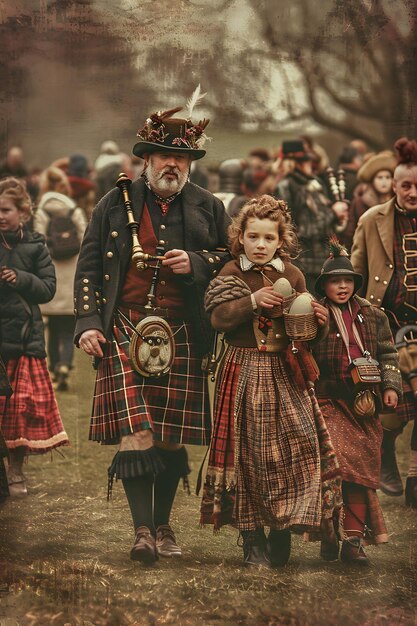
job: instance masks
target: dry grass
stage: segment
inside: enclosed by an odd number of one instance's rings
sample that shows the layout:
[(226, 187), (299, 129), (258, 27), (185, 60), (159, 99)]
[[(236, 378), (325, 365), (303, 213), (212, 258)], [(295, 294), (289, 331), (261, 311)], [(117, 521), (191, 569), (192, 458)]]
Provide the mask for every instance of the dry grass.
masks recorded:
[[(26, 469), (30, 493), (27, 499), (7, 502), (0, 512), (1, 549), (0, 554), (0, 626), (70, 625), (119, 626), (132, 625), (229, 626), (340, 626), (392, 626), (417, 624), (417, 512), (404, 508), (403, 499), (381, 498), (392, 540), (386, 547), (368, 549), (373, 565), (365, 570), (349, 568), (339, 562), (327, 564), (318, 558), (318, 544), (306, 544), (295, 536), (290, 564), (281, 571), (246, 571), (241, 566), (241, 550), (236, 544), (236, 531), (227, 528), (215, 536), (210, 528), (198, 528), (199, 497), (178, 492), (172, 523), (185, 553), (181, 561), (161, 560), (155, 567), (147, 569), (130, 561), (128, 555), (133, 534), (121, 485), (115, 485), (113, 502), (106, 503), (106, 469), (114, 451), (88, 442), (87, 435), (93, 376), (85, 359), (77, 355), (78, 365), (73, 377), (74, 393), (60, 394), (59, 401), (73, 447), (65, 451), (65, 456), (33, 458)], [(194, 481), (204, 451), (193, 447), (190, 451)], [(401, 442), (401, 468), (405, 471), (409, 429)]]

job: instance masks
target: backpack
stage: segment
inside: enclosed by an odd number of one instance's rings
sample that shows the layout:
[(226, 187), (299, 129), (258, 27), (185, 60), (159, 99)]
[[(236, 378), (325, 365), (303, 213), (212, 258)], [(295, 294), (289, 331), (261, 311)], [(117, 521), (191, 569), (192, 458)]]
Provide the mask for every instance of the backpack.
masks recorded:
[(77, 228), (72, 218), (73, 208), (68, 215), (63, 216), (56, 214), (51, 214), (45, 210), (50, 219), (47, 230), (47, 245), (52, 258), (58, 260), (68, 259), (78, 254), (80, 249), (80, 240)]

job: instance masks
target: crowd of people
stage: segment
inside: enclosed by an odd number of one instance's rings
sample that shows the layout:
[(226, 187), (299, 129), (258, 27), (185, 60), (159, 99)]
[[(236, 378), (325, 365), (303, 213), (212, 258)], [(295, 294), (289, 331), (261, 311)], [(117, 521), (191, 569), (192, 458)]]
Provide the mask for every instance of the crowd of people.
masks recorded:
[[(93, 168), (83, 154), (74, 154), (28, 172), (21, 147), (11, 146), (0, 169), (0, 457), (8, 457), (7, 467), (0, 465), (0, 499), (28, 495), (23, 459), (69, 444), (54, 393), (68, 391), (75, 344), (95, 360), (96, 378), (89, 438), (104, 445), (119, 446), (108, 470), (109, 495), (115, 478), (122, 481), (136, 533), (130, 558), (146, 564), (182, 554), (169, 520), (179, 480), (189, 481), (186, 444), (209, 446), (209, 458), (203, 486), (200, 522), (217, 528), (232, 523), (241, 533), (245, 566), (282, 567), (290, 557), (292, 531), (321, 541), (321, 558), (367, 565), (366, 545), (387, 542), (388, 533), (376, 490), (392, 496), (403, 495), (403, 485), (396, 461), (395, 442), (407, 422), (415, 418), (417, 384), (417, 286), (417, 142), (402, 138), (385, 151), (374, 153), (359, 139), (343, 147), (333, 169), (325, 150), (308, 135), (284, 141), (276, 155), (263, 148), (251, 150), (246, 159), (227, 159), (215, 167), (201, 167), (207, 122), (175, 117), (180, 108), (150, 115), (140, 131), (130, 159), (111, 139), (104, 142)], [(405, 504), (417, 509), (417, 429), (414, 424), (405, 494)], [(217, 368), (212, 421), (207, 378)], [(122, 170), (128, 180), (117, 181)]]

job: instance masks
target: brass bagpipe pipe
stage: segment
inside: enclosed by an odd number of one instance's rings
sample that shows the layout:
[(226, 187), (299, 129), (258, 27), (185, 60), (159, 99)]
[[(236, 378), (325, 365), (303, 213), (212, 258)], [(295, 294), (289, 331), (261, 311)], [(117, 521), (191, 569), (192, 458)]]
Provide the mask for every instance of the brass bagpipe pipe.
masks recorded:
[(125, 173), (121, 173), (117, 180), (116, 185), (120, 190), (122, 194), (124, 203), (126, 209), (128, 221), (128, 227), (130, 228), (132, 239), (132, 260), (135, 264), (138, 271), (142, 271), (150, 267), (148, 261), (162, 261), (166, 257), (151, 255), (144, 252), (139, 240), (139, 222), (136, 221), (134, 217), (132, 205), (129, 194), (130, 186), (132, 182)]

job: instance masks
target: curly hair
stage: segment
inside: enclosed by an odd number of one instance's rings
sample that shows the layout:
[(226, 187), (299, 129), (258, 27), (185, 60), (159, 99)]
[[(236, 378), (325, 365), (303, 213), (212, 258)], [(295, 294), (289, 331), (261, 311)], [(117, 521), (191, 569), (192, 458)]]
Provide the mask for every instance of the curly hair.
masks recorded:
[(265, 194), (259, 197), (249, 200), (242, 208), (229, 227), (229, 245), (232, 254), (236, 257), (244, 251), (243, 245), (239, 242), (239, 238), (245, 231), (249, 219), (253, 218), (262, 219), (268, 219), (278, 223), (278, 234), (281, 245), (277, 253), (280, 257), (287, 258), (294, 254), (298, 254), (298, 242), (288, 206), (285, 201), (276, 199), (269, 195)]
[(4, 196), (12, 200), (21, 215), (22, 222), (26, 222), (31, 218), (32, 212), (32, 201), (26, 189), (26, 185), (23, 181), (13, 177), (8, 177), (0, 180), (0, 197)]
[(410, 140), (406, 137), (402, 137), (395, 142), (394, 147), (397, 154), (397, 164), (412, 165), (417, 165), (417, 142), (414, 140)]

